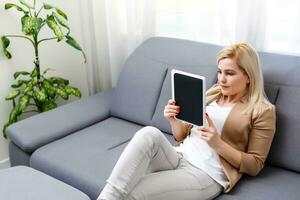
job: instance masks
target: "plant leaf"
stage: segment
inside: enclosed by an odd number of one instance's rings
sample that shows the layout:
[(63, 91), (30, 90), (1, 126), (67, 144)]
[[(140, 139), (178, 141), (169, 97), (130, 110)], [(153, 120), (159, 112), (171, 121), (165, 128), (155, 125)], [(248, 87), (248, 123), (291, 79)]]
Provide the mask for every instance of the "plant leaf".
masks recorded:
[(10, 3), (6, 3), (4, 7), (5, 9), (6, 10), (7, 10), (13, 7), (17, 9), (16, 10), (20, 11), (26, 14), (28, 13), (28, 12), (24, 10), (24, 9), (19, 6), (15, 4)]
[(6, 100), (11, 100), (15, 98), (20, 94), (20, 90), (16, 90), (10, 93), (9, 94), (5, 99)]
[(27, 93), (32, 91), (35, 84), (34, 85), (34, 80), (32, 80), (28, 82), (25, 88), (23, 93), (26, 94), (27, 94)]
[(64, 85), (65, 86), (69, 84), (69, 80), (61, 78), (62, 77), (53, 77), (49, 78), (49, 81), (53, 84)]
[(27, 35), (36, 35), (38, 34), (40, 30), (43, 25), (43, 20), (42, 18), (32, 17), (28, 16), (30, 15), (25, 15), (21, 18), (22, 26), (22, 31)]
[(26, 95), (21, 96), (19, 100), (19, 110), (20, 112), (24, 112), (26, 109), (29, 103), (30, 98), (29, 95), (25, 94)]
[(23, 0), (19, 0), (20, 3), (29, 9), (35, 9), (33, 8), (35, 7), (31, 6)]
[(68, 18), (66, 14), (61, 10), (58, 8), (56, 8), (56, 12), (60, 15), (66, 20), (68, 20)]
[(13, 76), (14, 76), (14, 79), (16, 79), (21, 75), (28, 75), (31, 73), (24, 71), (17, 71), (19, 72), (15, 72)]
[(1, 37), (2, 47), (4, 49), (2, 49), (5, 56), (9, 59), (11, 59), (11, 57), (12, 57), (10, 53), (7, 49), (10, 44), (10, 40), (5, 36), (3, 36)]
[(66, 20), (68, 20), (68, 17), (67, 16), (62, 10), (51, 5), (46, 3), (44, 3), (43, 6), (44, 9), (49, 10), (55, 8), (56, 12)]
[(12, 88), (18, 88), (23, 85), (23, 84), (29, 82), (26, 80), (18, 80), (18, 82), (14, 84), (11, 85)]
[(69, 95), (68, 94), (63, 88), (56, 88), (56, 90), (57, 94), (63, 98), (64, 100), (68, 100)]
[(86, 56), (84, 52), (80, 46), (74, 38), (69, 35), (66, 35), (66, 43), (78, 50), (82, 52), (84, 59), (84, 63), (86, 63)]
[(53, 109), (57, 107), (57, 103), (56, 105), (55, 101), (46, 101), (46, 102), (42, 104), (42, 110), (43, 112)]
[(12, 88), (17, 88), (23, 85), (23, 84), (27, 84), (30, 80), (18, 80), (18, 82), (14, 84), (11, 85)]
[(56, 90), (55, 90), (47, 79), (44, 79), (42, 85), (42, 86), (45, 90), (47, 95), (51, 98), (55, 98), (56, 94)]
[(3, 47), (6, 48), (10, 45), (10, 41), (6, 36), (2, 36), (1, 39)]
[(5, 50), (4, 51), (5, 58), (6, 57), (9, 59), (13, 58), (12, 57), (9, 51)]
[(32, 78), (37, 77), (38, 73), (38, 71), (36, 67), (35, 67), (33, 71), (32, 71), (30, 75)]
[(68, 35), (66, 37), (66, 42), (70, 45), (78, 50), (82, 51), (82, 49), (75, 39), (72, 37)]
[(11, 124), (17, 121), (17, 116), (21, 114), (21, 113), (19, 109), (19, 105), (18, 105), (14, 107), (11, 112), (9, 118), (9, 123), (11, 123)]
[(6, 140), (7, 138), (7, 134), (6, 129), (7, 129), (10, 124), (11, 126), (11, 123), (7, 122), (3, 127), (3, 131), (2, 129), (3, 133), (3, 136)]
[(49, 71), (55, 71), (55, 69), (50, 68), (46, 68), (43, 73), (44, 74), (45, 74)]
[(45, 3), (43, 3), (43, 8), (47, 10), (54, 8), (52, 5)]
[(65, 20), (62, 16), (57, 14), (57, 13), (54, 12), (52, 13), (57, 22), (61, 25), (69, 30), (70, 29)]
[(77, 97), (81, 98), (81, 93), (79, 89), (74, 87), (68, 86), (66, 86), (65, 90), (69, 95), (73, 95)]
[(38, 92), (34, 92), (34, 94), (33, 94), (36, 99), (40, 102), (45, 102), (47, 100), (47, 96), (45, 92), (43, 91), (36, 91)]
[(46, 22), (47, 20), (47, 24), (49, 28), (53, 30), (54, 34), (57, 36), (57, 40), (58, 42), (62, 40), (64, 37), (64, 36), (60, 28), (56, 22), (53, 15), (49, 15), (51, 16), (48, 16)]

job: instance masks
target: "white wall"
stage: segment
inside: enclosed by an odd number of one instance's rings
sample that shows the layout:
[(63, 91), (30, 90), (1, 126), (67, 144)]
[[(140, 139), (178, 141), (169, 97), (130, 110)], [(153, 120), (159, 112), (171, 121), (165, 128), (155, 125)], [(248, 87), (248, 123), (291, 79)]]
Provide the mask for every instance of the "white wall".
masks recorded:
[[(49, 67), (53, 68), (57, 71), (47, 73), (52, 76), (60, 76), (70, 80), (70, 84), (80, 89), (84, 98), (88, 93), (85, 65), (81, 53), (63, 42), (50, 41), (40, 45), (40, 60), (42, 69)], [(12, 60), (8, 60), (3, 56), (2, 49), (0, 52), (0, 108), (0, 131), (7, 120), (12, 107), (10, 102), (5, 101), (5, 96), (11, 91), (10, 86), (13, 81), (13, 72), (23, 70), (30, 71), (34, 66), (33, 62), (34, 56), (32, 45), (26, 40), (15, 38), (11, 38), (11, 44), (9, 49), (13, 56)], [(71, 35), (76, 38), (77, 41), (83, 48), (82, 41), (81, 22), (79, 12), (79, 0), (47, 0), (47, 3), (60, 8), (68, 15), (69, 21), (69, 25), (71, 29)], [(21, 34), (21, 29), (20, 18), (21, 14), (13, 9), (6, 11), (4, 9), (4, 3), (17, 3), (17, 0), (0, 0), (0, 37), (4, 34)], [(0, 161), (8, 158), (8, 140), (3, 139), (1, 130), (0, 139)], [(50, 30), (41, 32), (41, 38), (50, 36), (49, 35)], [(34, 0), (25, 0), (26, 2), (30, 3)], [(38, 4), (45, 1), (37, 0)], [(63, 104), (68, 102), (59, 101)], [(71, 101), (76, 99), (72, 98)]]

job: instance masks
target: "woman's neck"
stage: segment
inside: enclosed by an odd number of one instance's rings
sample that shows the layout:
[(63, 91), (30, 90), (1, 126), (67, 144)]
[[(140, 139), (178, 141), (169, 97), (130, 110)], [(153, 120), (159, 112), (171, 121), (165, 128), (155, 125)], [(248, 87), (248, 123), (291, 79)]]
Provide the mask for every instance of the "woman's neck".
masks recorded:
[(238, 95), (222, 96), (221, 97), (218, 102), (220, 106), (224, 106), (229, 107), (233, 106), (241, 100), (241, 98), (245, 95), (243, 94), (236, 94)]

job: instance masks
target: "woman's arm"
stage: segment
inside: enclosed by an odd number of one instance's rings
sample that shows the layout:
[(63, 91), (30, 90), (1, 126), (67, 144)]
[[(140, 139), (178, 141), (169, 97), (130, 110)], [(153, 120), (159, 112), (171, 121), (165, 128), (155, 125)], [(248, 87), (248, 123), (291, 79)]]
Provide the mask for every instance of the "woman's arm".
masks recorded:
[(246, 152), (241, 152), (241, 162), (238, 170), (242, 173), (246, 173), (253, 176), (257, 175), (261, 170), (264, 166), (265, 161), (267, 157), (274, 137), (276, 126), (276, 118), (275, 107), (267, 109), (260, 115), (255, 117), (252, 129), (249, 135), (248, 147)]
[(208, 114), (206, 114), (206, 118), (208, 123), (208, 126), (200, 126), (198, 129), (201, 138), (207, 142), (215, 151), (232, 165), (236, 168), (239, 168), (241, 161), (242, 155), (241, 157), (241, 152), (235, 149), (221, 139), (217, 132), (217, 130), (214, 125)]
[(263, 167), (271, 146), (275, 131), (275, 123), (276, 119), (275, 112), (275, 108), (266, 109), (263, 113), (262, 113), (254, 118), (253, 126), (249, 134), (248, 148), (246, 152), (239, 151), (231, 146), (221, 139), (217, 133), (215, 128), (211, 120), (207, 115), (207, 118), (209, 123), (208, 127), (203, 126), (199, 128), (200, 134), (203, 139), (221, 156), (228, 162), (242, 173), (246, 173), (253, 176), (257, 175)]
[(170, 122), (171, 126), (174, 139), (178, 142), (182, 142), (185, 139), (189, 132), (191, 128), (191, 125), (185, 123), (176, 119), (177, 120), (171, 121)]
[(164, 112), (164, 116), (169, 122), (170, 123), (174, 139), (178, 142), (182, 142), (189, 132), (191, 127), (191, 125), (186, 124), (181, 121), (176, 119), (176, 117), (180, 111), (180, 107), (175, 105), (175, 101), (173, 100), (169, 100), (167, 105), (165, 107)]

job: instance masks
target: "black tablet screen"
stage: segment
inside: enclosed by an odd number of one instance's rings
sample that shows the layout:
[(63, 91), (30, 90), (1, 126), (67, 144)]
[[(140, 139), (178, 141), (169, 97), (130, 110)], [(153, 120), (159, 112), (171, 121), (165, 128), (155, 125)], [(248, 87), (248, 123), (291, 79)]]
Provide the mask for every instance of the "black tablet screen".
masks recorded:
[(204, 80), (176, 73), (174, 75), (174, 95), (176, 103), (176, 105), (180, 106), (180, 112), (177, 116), (177, 118), (185, 121), (199, 126), (203, 125), (203, 81)]

